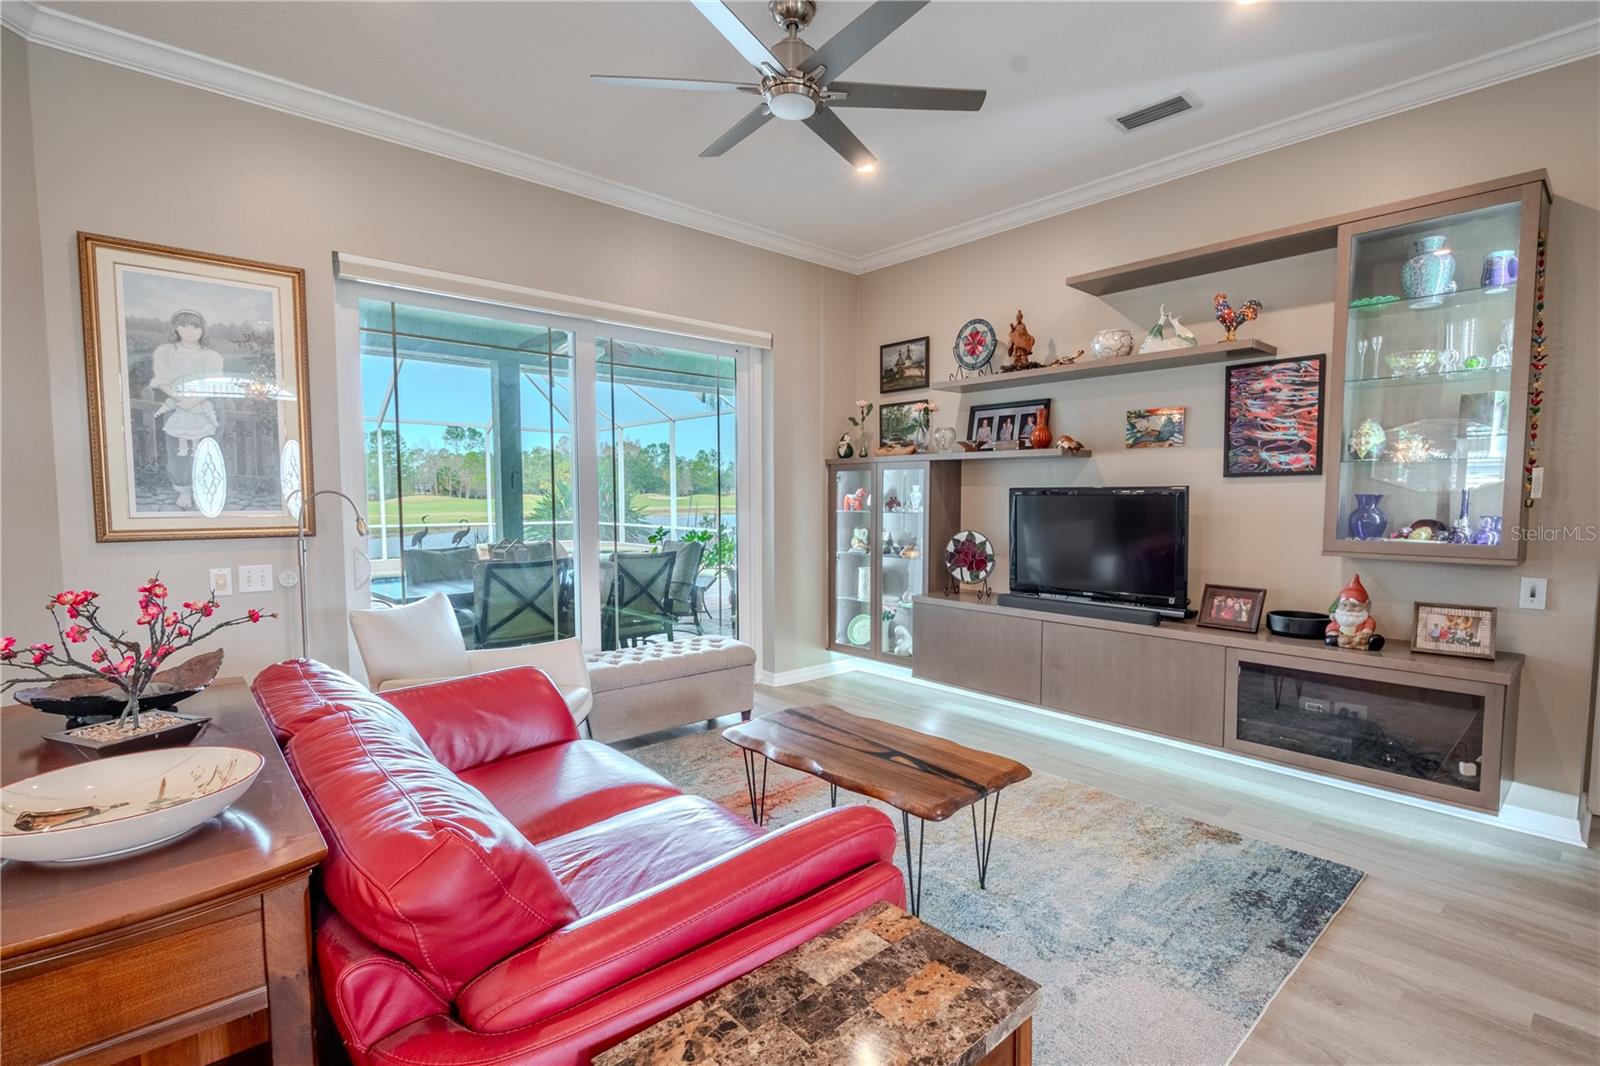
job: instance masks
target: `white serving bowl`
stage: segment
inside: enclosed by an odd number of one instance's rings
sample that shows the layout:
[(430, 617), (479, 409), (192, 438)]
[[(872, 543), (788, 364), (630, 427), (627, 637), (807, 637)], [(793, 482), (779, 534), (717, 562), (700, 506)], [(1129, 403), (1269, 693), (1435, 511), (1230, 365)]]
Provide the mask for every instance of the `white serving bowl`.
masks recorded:
[[(251, 786), (265, 764), (261, 754), (244, 748), (212, 746), (152, 750), (85, 762), (22, 780), (0, 788), (0, 858), (29, 862), (59, 863), (98, 860), (126, 854), (173, 840), (228, 808)], [(98, 808), (94, 812), (45, 828), (18, 829), (18, 819), (28, 813), (72, 811), (82, 808)]]

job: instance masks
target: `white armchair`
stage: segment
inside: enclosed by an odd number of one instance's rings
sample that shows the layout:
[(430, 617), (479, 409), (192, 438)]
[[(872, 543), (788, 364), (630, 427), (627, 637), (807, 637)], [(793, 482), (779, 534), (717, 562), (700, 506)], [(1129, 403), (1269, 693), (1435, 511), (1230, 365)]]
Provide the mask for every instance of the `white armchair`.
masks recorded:
[(592, 697), (588, 668), (577, 638), (521, 646), (468, 650), (448, 599), (443, 592), (436, 592), (416, 602), (380, 610), (351, 611), (350, 624), (372, 689), (379, 692), (442, 679), (470, 675), (517, 666), (533, 666), (546, 671), (561, 692), (576, 722), (587, 729)]

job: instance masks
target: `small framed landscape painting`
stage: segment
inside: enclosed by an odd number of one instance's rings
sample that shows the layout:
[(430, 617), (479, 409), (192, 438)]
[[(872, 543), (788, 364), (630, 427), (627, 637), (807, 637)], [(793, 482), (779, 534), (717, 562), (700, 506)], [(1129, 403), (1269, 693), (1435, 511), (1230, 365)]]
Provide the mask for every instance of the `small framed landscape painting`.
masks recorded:
[(912, 440), (914, 434), (926, 416), (920, 408), (925, 401), (909, 401), (897, 403), (885, 403), (879, 406), (879, 440), (883, 446), (892, 446), (904, 444)]
[(966, 440), (975, 442), (983, 449), (992, 449), (998, 444), (1008, 447), (1031, 448), (1031, 435), (1042, 413), (1047, 423), (1051, 402), (1048, 398), (1028, 401), (975, 405), (969, 410)]
[(880, 391), (885, 393), (913, 390), (926, 387), (929, 381), (928, 361), (929, 337), (918, 338), (880, 346)]
[(1204, 587), (1196, 625), (1254, 633), (1259, 631), (1266, 591), (1258, 588), (1220, 586), (1208, 584)]
[[(96, 540), (119, 541), (295, 536), (302, 499), (312, 493), (304, 273), (303, 269), (79, 232), (78, 245)], [(307, 511), (307, 532), (315, 531), (311, 512)]]
[(1323, 424), (1324, 355), (1269, 361), (1227, 367), (1225, 378), (1225, 426), (1224, 477), (1311, 475), (1321, 474), (1321, 443)]
[(1486, 659), (1495, 659), (1494, 634), (1496, 608), (1488, 607), (1416, 603), (1415, 608), (1412, 650), (1418, 652)]
[(1183, 447), (1184, 443), (1185, 417), (1185, 408), (1180, 406), (1130, 410), (1126, 412), (1125, 448)]

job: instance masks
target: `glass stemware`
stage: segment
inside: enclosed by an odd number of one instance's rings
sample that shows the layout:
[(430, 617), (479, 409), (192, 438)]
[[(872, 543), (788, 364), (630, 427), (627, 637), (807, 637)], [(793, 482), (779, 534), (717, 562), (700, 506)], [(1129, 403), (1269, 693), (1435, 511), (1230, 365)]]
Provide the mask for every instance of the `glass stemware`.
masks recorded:
[(1356, 379), (1363, 379), (1367, 377), (1366, 366), (1366, 356), (1369, 344), (1368, 340), (1364, 338), (1359, 341), (1357, 346), (1358, 354), (1358, 360), (1355, 374), (1352, 376)]
[(1383, 366), (1381, 355), (1381, 350), (1384, 339), (1382, 335), (1374, 335), (1371, 339), (1375, 370), (1373, 375), (1377, 377)]

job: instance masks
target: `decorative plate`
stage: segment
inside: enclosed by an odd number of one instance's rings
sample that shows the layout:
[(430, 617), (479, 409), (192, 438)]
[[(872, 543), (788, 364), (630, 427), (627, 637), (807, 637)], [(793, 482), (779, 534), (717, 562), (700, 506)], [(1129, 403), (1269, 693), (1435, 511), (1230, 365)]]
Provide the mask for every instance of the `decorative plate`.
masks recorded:
[(988, 365), (994, 354), (997, 344), (997, 337), (994, 327), (987, 320), (976, 318), (969, 321), (960, 329), (953, 347), (954, 356), (961, 367), (970, 372), (980, 370)]
[(948, 571), (956, 581), (965, 584), (975, 584), (985, 582), (995, 567), (995, 556), (990, 541), (983, 534), (972, 531), (960, 531), (952, 538), (946, 547), (945, 560)]
[(260, 753), (232, 746), (155, 750), (85, 762), (18, 781), (0, 789), (0, 858), (29, 862), (65, 863), (112, 858), (173, 840), (227, 809), (251, 786), (265, 763)]
[(871, 619), (868, 614), (862, 613), (854, 617), (849, 623), (846, 630), (846, 636), (850, 643), (859, 646), (866, 646), (871, 640)]

